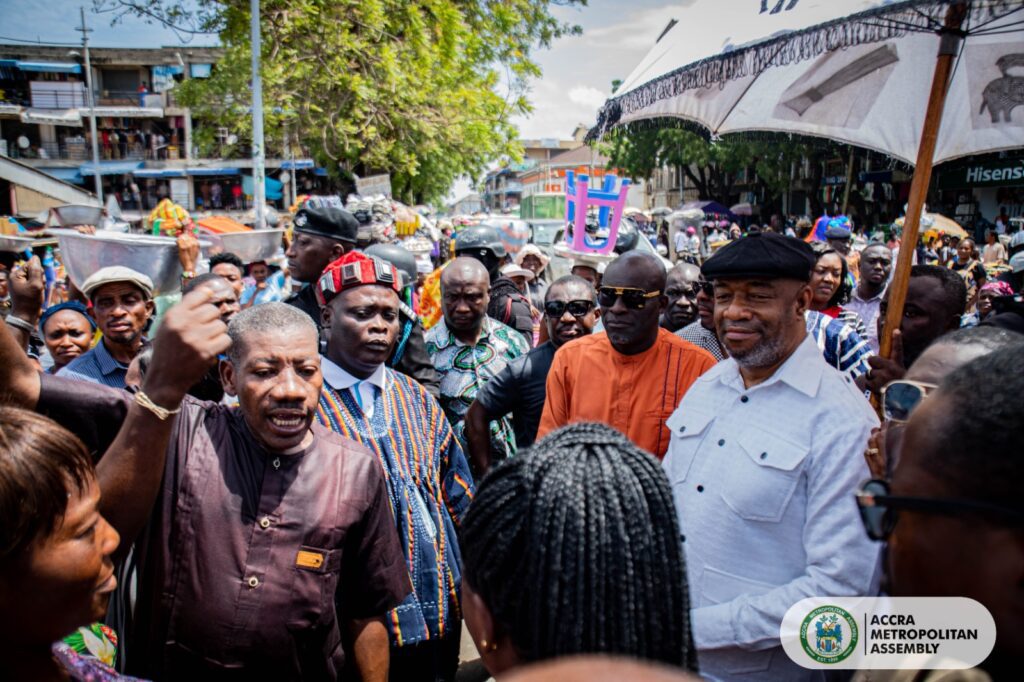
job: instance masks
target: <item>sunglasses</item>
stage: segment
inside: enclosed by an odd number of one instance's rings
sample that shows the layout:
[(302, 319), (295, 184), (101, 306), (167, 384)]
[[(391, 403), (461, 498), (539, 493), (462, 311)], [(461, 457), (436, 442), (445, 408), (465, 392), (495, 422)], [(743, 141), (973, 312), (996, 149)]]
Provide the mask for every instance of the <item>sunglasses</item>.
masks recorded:
[(882, 408), (884, 420), (901, 423), (908, 421), (912, 412), (927, 396), (938, 385), (907, 380), (896, 380), (887, 384), (882, 390)]
[(569, 302), (559, 301), (549, 301), (544, 304), (544, 311), (546, 316), (551, 319), (558, 319), (562, 317), (566, 310), (574, 317), (579, 318), (583, 317), (589, 313), (593, 307), (593, 302), (588, 300), (574, 300)]
[(624, 305), (628, 308), (637, 310), (642, 309), (647, 305), (648, 301), (661, 295), (663, 291), (659, 290), (649, 292), (639, 288), (623, 287), (615, 287), (601, 286), (598, 291), (598, 302), (604, 308), (611, 308), (620, 297), (622, 298)]
[(714, 287), (712, 282), (701, 279), (696, 282), (694, 286), (694, 295), (702, 292), (706, 297), (713, 297), (714, 293)]
[(887, 541), (895, 527), (900, 509), (918, 512), (955, 516), (967, 513), (972, 513), (987, 516), (1009, 524), (1024, 524), (1024, 513), (995, 505), (969, 500), (891, 496), (888, 482), (880, 479), (872, 479), (864, 482), (856, 495), (856, 499), (862, 522), (869, 538), (876, 541)]

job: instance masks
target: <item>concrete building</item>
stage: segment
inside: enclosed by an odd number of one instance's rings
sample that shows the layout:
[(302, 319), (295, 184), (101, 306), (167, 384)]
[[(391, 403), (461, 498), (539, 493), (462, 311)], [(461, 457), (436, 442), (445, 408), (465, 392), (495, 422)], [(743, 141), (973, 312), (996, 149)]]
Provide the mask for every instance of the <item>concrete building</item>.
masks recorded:
[[(92, 192), (96, 174), (100, 174), (105, 194), (116, 195), (123, 209), (147, 211), (165, 196), (191, 209), (245, 208), (245, 195), (252, 193), (250, 152), (222, 128), (213, 132), (223, 147), (215, 157), (199, 155), (193, 141), (195, 131), (205, 124), (175, 98), (175, 87), (185, 79), (210, 77), (223, 53), (222, 48), (181, 46), (148, 49), (90, 48), (99, 159), (98, 167), (92, 159), (85, 67), (80, 46), (0, 45), (0, 154)], [(273, 149), (267, 152), (268, 198), (284, 204), (279, 177), (287, 169), (289, 181), (298, 174), (299, 192), (313, 185), (317, 171), (309, 158), (290, 159), (272, 158)]]

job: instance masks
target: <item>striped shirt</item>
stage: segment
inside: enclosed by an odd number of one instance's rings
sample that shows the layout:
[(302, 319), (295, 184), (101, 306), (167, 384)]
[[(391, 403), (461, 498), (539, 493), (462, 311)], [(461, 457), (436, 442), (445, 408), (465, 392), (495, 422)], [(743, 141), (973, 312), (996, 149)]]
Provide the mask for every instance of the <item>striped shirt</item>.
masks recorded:
[(445, 636), (459, 628), (460, 618), (461, 559), (456, 536), (456, 527), (468, 508), (474, 493), (473, 483), (467, 460), (438, 402), (418, 382), (390, 369), (385, 369), (384, 393), (374, 384), (373, 411), (361, 409), (351, 388), (337, 389), (331, 385), (328, 376), (338, 376), (337, 367), (323, 357), (325, 380), (316, 415), (317, 420), (332, 430), (372, 450), (380, 462), (413, 590), (400, 605), (385, 616), (393, 645), (399, 647)]
[[(58, 375), (68, 378), (95, 383), (121, 389), (126, 388), (126, 377), (128, 366), (117, 361), (108, 351), (102, 338), (93, 348), (73, 360), (59, 371)], [(143, 338), (143, 345), (141, 349), (149, 345), (149, 341)]]
[(851, 326), (821, 313), (808, 310), (805, 315), (807, 330), (821, 351), (827, 364), (835, 368), (851, 379), (855, 379), (870, 369), (867, 359), (873, 354), (866, 339), (862, 338)]

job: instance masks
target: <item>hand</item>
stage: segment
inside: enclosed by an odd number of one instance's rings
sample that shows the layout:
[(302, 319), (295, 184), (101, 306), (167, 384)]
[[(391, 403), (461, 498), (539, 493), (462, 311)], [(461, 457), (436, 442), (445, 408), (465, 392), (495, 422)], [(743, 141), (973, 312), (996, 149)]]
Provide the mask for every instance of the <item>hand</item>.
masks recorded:
[(262, 290), (266, 289), (267, 285), (268, 284), (264, 281), (265, 282), (257, 282), (255, 286), (256, 290)]
[(39, 318), (44, 299), (45, 283), (44, 273), (38, 257), (34, 256), (24, 265), (15, 269), (10, 278), (10, 294), (12, 305), (12, 315), (33, 323)]
[(184, 271), (189, 272), (194, 272), (196, 263), (198, 259), (200, 251), (200, 245), (198, 239), (188, 231), (182, 231), (177, 238), (179, 260)]
[(867, 359), (871, 368), (866, 375), (866, 384), (870, 391), (880, 397), (882, 388), (890, 382), (901, 378), (907, 373), (904, 364), (902, 337), (900, 330), (894, 330), (892, 338), (892, 359), (879, 356), (872, 356)]
[(77, 225), (72, 228), (79, 233), (85, 235), (96, 235), (96, 227), (93, 225)]
[(189, 388), (199, 381), (217, 359), (219, 354), (225, 352), (231, 344), (225, 323), (221, 320), (218, 308), (210, 303), (214, 293), (204, 288), (200, 288), (185, 296), (180, 303), (168, 310), (155, 339), (153, 357), (142, 387), (144, 392), (159, 406), (171, 409), (178, 405)]
[(883, 479), (887, 478), (887, 457), (885, 447), (887, 425), (883, 423), (882, 427), (876, 427), (872, 429), (864, 456), (872, 477), (873, 478)]

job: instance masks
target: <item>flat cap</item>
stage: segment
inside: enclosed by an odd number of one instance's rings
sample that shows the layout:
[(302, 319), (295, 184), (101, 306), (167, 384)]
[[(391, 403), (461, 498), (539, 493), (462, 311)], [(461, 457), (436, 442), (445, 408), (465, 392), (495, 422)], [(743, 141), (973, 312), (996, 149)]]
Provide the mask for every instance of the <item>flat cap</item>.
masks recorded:
[(100, 269), (87, 278), (81, 287), (81, 291), (91, 300), (93, 295), (100, 287), (113, 283), (129, 283), (139, 288), (145, 294), (146, 298), (153, 298), (153, 282), (149, 277), (132, 269), (122, 266), (109, 266)]
[(839, 225), (831, 225), (827, 227), (825, 235), (826, 240), (849, 240), (851, 236), (851, 230), (847, 227)]
[(307, 206), (300, 209), (296, 214), (293, 220), (294, 230), (325, 237), (330, 239), (352, 243), (356, 243), (359, 224), (355, 217), (348, 211), (334, 207), (319, 207)]
[(817, 258), (809, 245), (801, 240), (772, 233), (756, 233), (734, 241), (721, 248), (702, 265), (702, 273), (707, 280), (734, 278), (795, 279), (808, 282)]

